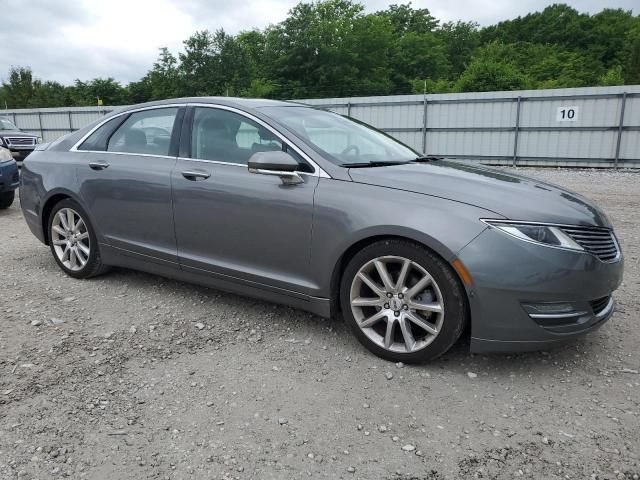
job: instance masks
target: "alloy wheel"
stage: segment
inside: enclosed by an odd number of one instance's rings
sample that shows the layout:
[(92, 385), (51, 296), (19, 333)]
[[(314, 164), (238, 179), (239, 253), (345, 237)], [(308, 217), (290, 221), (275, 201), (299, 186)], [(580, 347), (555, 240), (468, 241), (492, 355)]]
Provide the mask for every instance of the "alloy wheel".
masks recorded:
[(410, 353), (418, 351), (426, 347), (439, 335), (444, 319), (444, 301), (439, 287), (433, 277), (421, 265), (407, 258), (396, 256), (381, 256), (373, 259), (364, 264), (355, 275), (350, 288), (350, 302), (351, 310), (358, 326), (369, 339), (379, 346), (391, 352)]
[(72, 271), (78, 271), (83, 269), (89, 260), (91, 249), (91, 245), (89, 233), (86, 224), (80, 215), (74, 210), (67, 207), (57, 211), (51, 224), (51, 240), (56, 255), (59, 261), (68, 269)]

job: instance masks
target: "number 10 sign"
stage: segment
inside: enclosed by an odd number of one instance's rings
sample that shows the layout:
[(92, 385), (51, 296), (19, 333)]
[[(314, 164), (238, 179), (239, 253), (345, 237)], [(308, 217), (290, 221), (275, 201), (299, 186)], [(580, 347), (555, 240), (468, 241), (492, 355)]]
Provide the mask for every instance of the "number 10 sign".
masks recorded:
[(573, 121), (577, 121), (579, 112), (578, 106), (560, 106), (557, 110), (556, 117), (556, 121), (560, 122)]

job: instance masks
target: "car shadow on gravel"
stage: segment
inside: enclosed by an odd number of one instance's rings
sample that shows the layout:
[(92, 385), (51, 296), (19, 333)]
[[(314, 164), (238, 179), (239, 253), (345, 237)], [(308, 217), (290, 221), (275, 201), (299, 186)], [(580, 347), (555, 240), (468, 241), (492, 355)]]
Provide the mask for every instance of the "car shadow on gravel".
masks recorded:
[[(174, 297), (183, 299), (187, 305), (197, 305), (207, 301), (224, 302), (225, 306), (242, 316), (242, 310), (249, 318), (254, 318), (266, 311), (278, 313), (274, 321), (279, 336), (291, 334), (290, 330), (302, 337), (310, 330), (320, 325), (336, 333), (344, 349), (344, 356), (354, 355), (369, 356), (373, 359), (377, 359), (374, 355), (361, 346), (349, 331), (340, 314), (327, 319), (290, 307), (167, 278), (123, 268), (114, 268), (109, 273), (94, 280), (106, 283), (116, 287), (127, 283), (129, 293), (139, 289), (141, 295), (153, 288), (161, 298), (170, 301)], [(584, 356), (597, 355), (601, 351), (597, 337), (601, 335), (600, 331), (594, 332), (586, 337), (579, 337), (563, 345), (546, 350), (520, 353), (502, 354), (474, 354), (470, 352), (470, 331), (468, 328), (449, 351), (439, 358), (426, 364), (412, 366), (418, 369), (460, 371), (462, 367), (466, 368), (479, 367), (490, 370), (496, 376), (510, 376), (515, 369), (526, 370), (529, 375), (538, 376), (548, 376), (549, 372), (557, 370), (559, 365), (573, 361), (576, 356)], [(335, 337), (327, 333), (325, 343), (331, 343)], [(187, 315), (184, 320), (194, 322), (199, 321), (199, 317), (191, 318)]]

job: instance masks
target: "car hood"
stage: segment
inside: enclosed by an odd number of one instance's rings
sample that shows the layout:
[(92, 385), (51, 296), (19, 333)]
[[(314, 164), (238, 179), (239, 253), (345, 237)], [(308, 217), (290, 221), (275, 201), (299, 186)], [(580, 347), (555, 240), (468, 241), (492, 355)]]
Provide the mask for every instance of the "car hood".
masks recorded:
[(30, 134), (24, 132), (20, 130), (0, 130), (0, 136), (24, 137), (26, 137), (33, 138), (38, 136)]
[(350, 168), (349, 173), (353, 181), (367, 184), (419, 193), (443, 198), (476, 206), (493, 212), (508, 219), (525, 221), (588, 226), (610, 227), (610, 223), (604, 213), (586, 198), (557, 186), (523, 176), (489, 168), (450, 161), (439, 160), (428, 163), (415, 163), (373, 168)]

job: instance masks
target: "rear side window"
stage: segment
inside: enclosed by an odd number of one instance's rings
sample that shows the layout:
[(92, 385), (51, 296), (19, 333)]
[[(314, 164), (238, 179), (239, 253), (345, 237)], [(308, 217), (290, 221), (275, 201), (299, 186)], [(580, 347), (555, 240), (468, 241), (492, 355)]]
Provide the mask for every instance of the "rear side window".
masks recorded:
[(170, 141), (178, 109), (177, 107), (146, 110), (131, 114), (111, 136), (107, 144), (107, 152), (120, 152), (136, 154), (169, 155)]
[(108, 121), (93, 132), (81, 145), (77, 147), (78, 150), (89, 151), (105, 151), (106, 149), (108, 140), (113, 132), (123, 121), (126, 116), (118, 116)]

